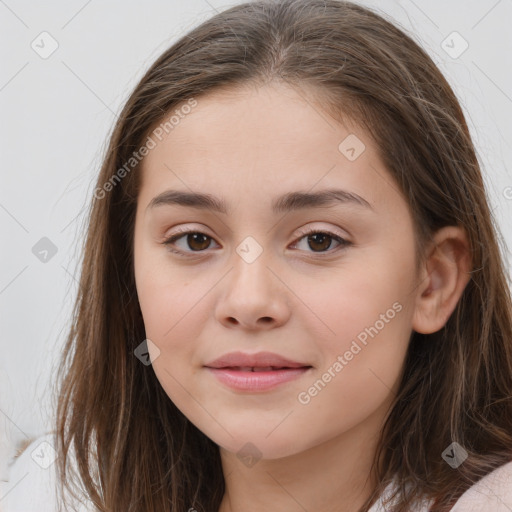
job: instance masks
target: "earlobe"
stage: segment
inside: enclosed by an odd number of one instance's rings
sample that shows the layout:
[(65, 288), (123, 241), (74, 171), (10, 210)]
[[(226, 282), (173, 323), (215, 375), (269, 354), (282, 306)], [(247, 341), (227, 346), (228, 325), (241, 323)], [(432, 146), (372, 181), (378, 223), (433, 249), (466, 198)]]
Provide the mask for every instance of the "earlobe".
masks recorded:
[(466, 234), (463, 228), (452, 226), (448, 226), (437, 231), (432, 240), (421, 276), (420, 286), (416, 289), (415, 306), (412, 327), (416, 332), (427, 334), (437, 332), (444, 326), (455, 309), (471, 276), (471, 258), (470, 249)]

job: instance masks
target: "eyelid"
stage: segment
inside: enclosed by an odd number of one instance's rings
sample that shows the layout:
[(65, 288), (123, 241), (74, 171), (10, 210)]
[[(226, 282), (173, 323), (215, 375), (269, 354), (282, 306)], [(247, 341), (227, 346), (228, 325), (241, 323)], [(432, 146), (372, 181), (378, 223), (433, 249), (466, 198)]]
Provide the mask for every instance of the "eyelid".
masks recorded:
[[(299, 236), (303, 236), (311, 234), (320, 232), (337, 236), (344, 239), (351, 236), (347, 232), (343, 233), (330, 229), (332, 228), (315, 227), (307, 226), (309, 227), (298, 228), (298, 231), (295, 232), (295, 237)], [(196, 229), (193, 227), (183, 227), (179, 226), (173, 234), (168, 236), (164, 236), (164, 241), (168, 240), (175, 237), (180, 234), (201, 233), (213, 239), (214, 237), (201, 230), (206, 229), (202, 226)]]
[(317, 227), (313, 226), (303, 228), (299, 228), (297, 235), (303, 236), (307, 235), (321, 232), (322, 233), (330, 234), (330, 235), (339, 237), (344, 239), (348, 237), (348, 233), (342, 233), (337, 231), (330, 228)]

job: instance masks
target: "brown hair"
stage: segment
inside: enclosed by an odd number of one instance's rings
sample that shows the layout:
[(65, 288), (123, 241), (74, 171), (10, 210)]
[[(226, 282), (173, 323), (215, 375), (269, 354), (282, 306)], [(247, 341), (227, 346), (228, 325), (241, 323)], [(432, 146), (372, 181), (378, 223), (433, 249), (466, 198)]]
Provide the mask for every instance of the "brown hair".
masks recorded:
[[(488, 205), (480, 168), (463, 112), (450, 86), (426, 52), (400, 29), (375, 12), (352, 3), (333, 0), (287, 0), (246, 2), (219, 13), (184, 36), (158, 58), (137, 85), (115, 125), (97, 183), (102, 188), (142, 145), (153, 127), (181, 103), (223, 87), (267, 84), (278, 80), (303, 91), (314, 91), (318, 106), (337, 119), (347, 116), (366, 128), (378, 147), (380, 156), (410, 206), (421, 248), (440, 227), (454, 225), (465, 227), (472, 255), (471, 278), (456, 308), (442, 330), (428, 336), (412, 332), (400, 387), (386, 422), (373, 468), (378, 486), (361, 510), (366, 512), (388, 483), (396, 477), (398, 494), (394, 511), (406, 511), (418, 497), (434, 499), (433, 512), (446, 511), (471, 484), (512, 458), (512, 312), (510, 292), (500, 250), (497, 227)], [(169, 399), (152, 370), (134, 357), (134, 350), (146, 337), (136, 292), (133, 263), (133, 233), (140, 174), (138, 165), (92, 201), (78, 294), (71, 327), (61, 361), (57, 416), (58, 475), (72, 493), (79, 481), (99, 511), (113, 511), (217, 511), (225, 490), (218, 446), (188, 421)], [(454, 440), (464, 447), (469, 456), (457, 469), (452, 469), (440, 455)], [(76, 453), (77, 473), (66, 464), (70, 448)]]

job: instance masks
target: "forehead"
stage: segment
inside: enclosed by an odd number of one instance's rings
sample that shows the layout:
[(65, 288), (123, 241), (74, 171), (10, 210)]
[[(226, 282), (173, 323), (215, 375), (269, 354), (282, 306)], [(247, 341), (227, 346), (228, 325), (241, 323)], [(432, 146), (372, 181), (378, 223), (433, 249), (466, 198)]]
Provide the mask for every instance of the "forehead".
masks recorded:
[(382, 185), (393, 181), (379, 159), (373, 142), (365, 131), (354, 122), (347, 121), (343, 124), (329, 116), (314, 100), (311, 95), (283, 85), (244, 87), (217, 91), (198, 97), (196, 106), (185, 115), (181, 115), (178, 122), (158, 140), (154, 137), (156, 145), (143, 160), (141, 196), (142, 201), (147, 203), (157, 194), (168, 188), (187, 190), (201, 190), (223, 197), (230, 196), (238, 199), (259, 194), (263, 197), (281, 195), (291, 190), (311, 190), (315, 188), (340, 187), (365, 197), (368, 202), (375, 203), (388, 192)]
[[(175, 156), (184, 157), (191, 148), (195, 153), (187, 155), (191, 158), (202, 158), (206, 154), (214, 154), (223, 161), (235, 157), (247, 159), (257, 153), (261, 158), (262, 150), (271, 151), (273, 156), (286, 155), (287, 159), (307, 158), (312, 159), (321, 151), (338, 157), (339, 137), (356, 131), (361, 139), (367, 137), (359, 127), (342, 125), (329, 116), (316, 104), (311, 95), (281, 84), (269, 86), (253, 87), (248, 86), (212, 92), (196, 99), (197, 104), (187, 115), (182, 115), (175, 126), (164, 135), (159, 151), (152, 151), (147, 159), (149, 166), (155, 158), (164, 156), (167, 147), (172, 150)], [(315, 155), (311, 155), (311, 148), (316, 148)], [(179, 106), (173, 110), (180, 110)]]

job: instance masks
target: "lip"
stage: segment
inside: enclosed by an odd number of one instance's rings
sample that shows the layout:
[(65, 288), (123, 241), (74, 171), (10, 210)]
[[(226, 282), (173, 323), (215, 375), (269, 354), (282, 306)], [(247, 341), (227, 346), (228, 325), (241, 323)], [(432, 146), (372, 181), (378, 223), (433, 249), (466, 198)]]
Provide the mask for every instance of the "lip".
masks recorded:
[(240, 391), (248, 391), (253, 392), (270, 390), (278, 386), (301, 377), (311, 369), (311, 367), (293, 368), (269, 371), (249, 371), (235, 370), (224, 368), (210, 368), (205, 368), (210, 372), (222, 383), (233, 389)]
[(253, 367), (266, 368), (264, 367), (287, 368), (299, 368), (312, 365), (303, 362), (293, 361), (277, 354), (270, 352), (260, 352), (251, 354), (238, 351), (226, 354), (205, 365), (206, 367), (213, 368)]
[(241, 391), (266, 391), (301, 377), (313, 367), (305, 363), (294, 361), (270, 352), (262, 352), (251, 354), (240, 352), (231, 352), (205, 365), (206, 369), (216, 377), (220, 382), (233, 389)]

